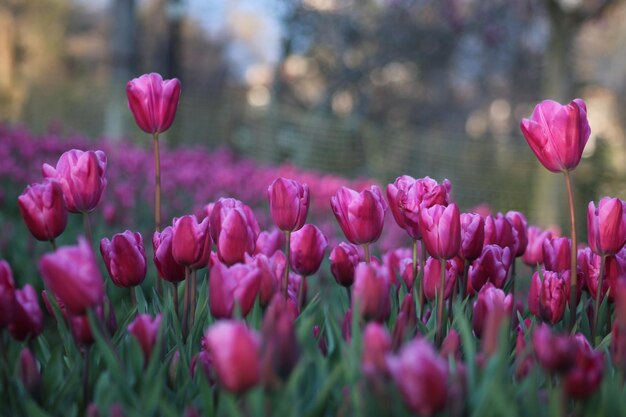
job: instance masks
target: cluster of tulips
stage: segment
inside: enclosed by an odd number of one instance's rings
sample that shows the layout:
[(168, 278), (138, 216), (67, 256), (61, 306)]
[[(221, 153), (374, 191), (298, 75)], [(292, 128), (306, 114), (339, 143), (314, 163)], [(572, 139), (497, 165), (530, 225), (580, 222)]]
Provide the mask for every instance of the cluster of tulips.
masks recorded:
[[(99, 241), (99, 253), (113, 285), (127, 289), (131, 307), (125, 329), (138, 342), (147, 364), (167, 359), (175, 373), (182, 347), (193, 342), (198, 328), (204, 333), (199, 344), (192, 347), (191, 374), (200, 368), (214, 395), (227, 391), (241, 396), (256, 386), (279, 390), (302, 361), (303, 339), (297, 328), (305, 312), (326, 302), (308, 294), (309, 283), (328, 256), (332, 277), (345, 289), (343, 318), (328, 317), (306, 329), (322, 358), (339, 354), (329, 322), (338, 319), (345, 344), (360, 344), (360, 372), (366, 383), (357, 385), (383, 401), (390, 380), (411, 413), (463, 415), (471, 403), (468, 369), (484, 368), (502, 347), (502, 332), (515, 338), (514, 377), (521, 382), (538, 365), (563, 392), (564, 409), (593, 395), (602, 382), (608, 359), (620, 373), (626, 368), (626, 203), (609, 196), (587, 206), (588, 247), (576, 242), (575, 213), (571, 206), (572, 237), (559, 236), (559, 232), (528, 225), (523, 213), (463, 212), (452, 198), (450, 182), (402, 175), (383, 192), (376, 184), (360, 192), (343, 186), (327, 201), (346, 240), (329, 246), (329, 237), (315, 225), (306, 223), (311, 199), (310, 186), (292, 179), (277, 177), (266, 189), (273, 229), (262, 231), (251, 207), (236, 198), (220, 198), (195, 213), (173, 218), (169, 226), (162, 228), (159, 135), (170, 127), (175, 117), (180, 90), (179, 80), (164, 80), (157, 74), (148, 74), (127, 83), (129, 106), (139, 127), (153, 137), (155, 152), (155, 209), (152, 258), (157, 275), (146, 280), (150, 268), (142, 234), (130, 229)], [(87, 364), (92, 345), (100, 339), (115, 355), (118, 330), (115, 306), (109, 299), (94, 247), (89, 215), (98, 206), (106, 186), (106, 153), (73, 149), (62, 154), (54, 167), (45, 163), (42, 182), (28, 186), (18, 199), (20, 213), (33, 236), (53, 248), (38, 261), (44, 289), (41, 296), (48, 312), (58, 322), (66, 323)], [(552, 172), (564, 172), (572, 204), (571, 172), (577, 167), (590, 132), (584, 103), (578, 99), (566, 105), (544, 100), (521, 125), (522, 132), (541, 163)], [(37, 392), (43, 362), (32, 353), (32, 342), (44, 331), (44, 315), (32, 284), (16, 290), (9, 263), (0, 260), (0, 330), (7, 328), (14, 340), (25, 343), (19, 358), (19, 379), (28, 392)], [(414, 243), (411, 247), (376, 252), (387, 210)], [(56, 241), (68, 225), (68, 213), (83, 215), (85, 232), (76, 245), (57, 247)], [(99, 407), (90, 402), (88, 365), (84, 368), (84, 413), (98, 416)], [(477, 356), (466, 357), (471, 340), (461, 336), (464, 319), (481, 346)], [(179, 340), (172, 346), (163, 346), (167, 309)], [(257, 313), (262, 316), (260, 329), (254, 329), (250, 318)], [(198, 415), (197, 404), (190, 404), (185, 415)], [(2, 371), (10, 378), (10, 366), (5, 356)], [(115, 406), (110, 413), (123, 416), (123, 408)], [(528, 297), (520, 297), (520, 288), (529, 286)], [(520, 271), (532, 271), (530, 283)], [(610, 339), (610, 357), (602, 349)]]

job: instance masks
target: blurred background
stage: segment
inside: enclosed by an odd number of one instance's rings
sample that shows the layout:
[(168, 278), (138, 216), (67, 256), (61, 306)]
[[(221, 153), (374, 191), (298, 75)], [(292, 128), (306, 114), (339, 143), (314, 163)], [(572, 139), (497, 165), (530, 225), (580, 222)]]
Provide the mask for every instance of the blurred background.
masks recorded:
[(52, 129), (110, 139), (129, 137), (150, 147), (151, 143), (135, 126), (126, 105), (125, 84), (131, 78), (152, 71), (181, 79), (183, 90), (177, 119), (165, 138), (169, 145), (201, 144), (210, 149), (225, 147), (269, 165), (288, 162), (301, 167), (339, 174), (350, 178), (371, 177), (385, 184), (404, 174), (452, 180), (454, 196), (465, 209), (486, 202), (496, 211), (521, 210), (540, 226), (556, 223), (567, 229), (563, 176), (548, 173), (539, 165), (519, 130), (519, 120), (530, 115), (534, 104), (547, 97), (565, 103), (578, 96), (586, 99), (592, 134), (584, 159), (574, 176), (580, 214), (589, 200), (608, 194), (626, 199), (626, 2), (613, 0), (73, 0), (0, 0), (0, 120), (41, 132)]

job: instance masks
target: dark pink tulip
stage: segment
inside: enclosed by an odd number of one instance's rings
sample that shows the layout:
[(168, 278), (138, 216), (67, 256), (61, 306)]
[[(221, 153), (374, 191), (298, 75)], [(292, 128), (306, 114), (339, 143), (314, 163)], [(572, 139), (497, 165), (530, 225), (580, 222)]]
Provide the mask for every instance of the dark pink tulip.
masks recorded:
[(473, 213), (463, 213), (460, 215), (461, 235), (461, 244), (459, 254), (461, 258), (468, 261), (472, 261), (478, 258), (481, 254), (484, 241), (484, 220), (480, 215)]
[(209, 327), (205, 336), (206, 344), (219, 382), (225, 390), (237, 393), (242, 393), (259, 383), (261, 378), (260, 343), (257, 334), (247, 328), (244, 323), (235, 321), (221, 320)]
[(177, 110), (181, 89), (180, 81), (176, 78), (164, 81), (160, 74), (154, 73), (149, 73), (128, 81), (126, 88), (129, 109), (130, 109), (139, 128), (145, 132), (151, 134), (157, 134), (166, 131), (172, 125)]
[(525, 252), (527, 248), (528, 244), (527, 229), (528, 228), (527, 221), (525, 217), (521, 212), (515, 211), (508, 211), (505, 217), (508, 219), (513, 228), (516, 233), (514, 233), (515, 239), (514, 252), (514, 256), (518, 257), (522, 256)]
[(235, 208), (228, 211), (221, 223), (218, 238), (216, 242), (218, 256), (221, 261), (229, 265), (244, 261), (245, 254), (252, 254), (254, 250), (257, 236), (249, 224), (244, 211), (238, 208)]
[(277, 377), (283, 380), (287, 378), (297, 363), (300, 355), (300, 349), (296, 334), (296, 329), (294, 323), (297, 313), (291, 309), (289, 302), (281, 294), (276, 294), (271, 303), (263, 319), (262, 332), (262, 343), (261, 350), (263, 379), (267, 382), (274, 381)]
[(401, 304), (393, 331), (392, 344), (393, 349), (396, 350), (402, 345), (407, 338), (412, 338), (415, 334), (415, 330), (417, 323), (417, 316), (415, 302), (410, 293), (404, 296), (404, 298)]
[(156, 344), (159, 331), (162, 319), (162, 315), (159, 313), (154, 318), (148, 314), (138, 314), (134, 320), (128, 326), (128, 332), (136, 338), (144, 354), (145, 362), (149, 361)]
[(528, 354), (527, 349), (526, 335), (523, 328), (529, 329), (531, 325), (531, 320), (525, 318), (523, 327), (521, 323), (517, 326), (516, 335), (515, 357), (516, 363), (515, 377), (519, 380), (525, 378), (530, 371), (533, 364), (531, 355)]
[(326, 340), (325, 335), (321, 334), (321, 329), (319, 325), (314, 325), (312, 330), (313, 336), (317, 341), (318, 339), (318, 348), (323, 356), (326, 356), (328, 352)]
[(276, 251), (280, 251), (284, 247), (285, 241), (285, 235), (279, 230), (274, 228), (273, 230), (269, 231), (264, 231), (260, 232), (257, 238), (256, 243), (254, 254), (258, 254), (261, 253), (269, 257), (273, 255)]
[(46, 179), (42, 183), (32, 184), (26, 187), (24, 191), (18, 198), (18, 204), (20, 212), (24, 221), (32, 235), (37, 239), (41, 241), (48, 241), (54, 239), (63, 233), (67, 224), (67, 210), (61, 186), (54, 180)]
[(455, 203), (451, 203), (447, 207), (440, 205), (435, 205), (429, 208), (424, 208), (420, 210), (418, 214), (422, 233), (423, 242), (431, 256), (441, 259), (450, 259), (456, 256), (460, 248), (461, 238), (460, 215), (459, 208)]
[(388, 356), (388, 367), (393, 378), (400, 391), (405, 402), (412, 413), (429, 416), (442, 410), (446, 405), (448, 394), (448, 370), (446, 360), (440, 357), (427, 340), (418, 338), (403, 346), (397, 356)]
[(502, 248), (497, 245), (488, 245), (483, 248), (481, 256), (473, 262), (469, 269), (469, 282), (474, 292), (479, 291), (487, 282), (491, 282), (496, 288), (503, 288), (507, 278), (508, 272), (512, 259), (510, 251), (508, 247)]
[(107, 183), (105, 176), (107, 160), (105, 153), (101, 151), (84, 151), (73, 149), (62, 154), (57, 163), (56, 168), (44, 163), (42, 169), (44, 178), (51, 178), (58, 182), (63, 192), (68, 211), (73, 213), (90, 212), (94, 210), (98, 204)]
[(447, 206), (451, 201), (450, 193), (451, 185), (447, 179), (440, 184), (428, 177), (422, 178), (417, 180), (409, 176), (405, 175), (397, 178), (393, 184), (389, 184), (386, 190), (390, 208), (394, 218), (397, 224), (408, 233), (411, 238), (418, 240), (422, 237), (419, 225), (418, 213), (421, 207), (429, 208), (436, 204)]
[(258, 254), (253, 257), (246, 254), (246, 264), (252, 265), (259, 269), (261, 274), (259, 290), (259, 298), (260, 302), (263, 307), (267, 306), (270, 302), (273, 296), (280, 288), (281, 280), (284, 274), (284, 270), (286, 266), (286, 258), (283, 252), (277, 251), (270, 257), (263, 254)]
[[(409, 289), (413, 288), (415, 278), (413, 268), (413, 262), (411, 258), (406, 258), (400, 261), (399, 270), (402, 279), (408, 290)], [(418, 275), (421, 268), (418, 260), (418, 266), (415, 272), (416, 276)]]
[(566, 105), (550, 100), (544, 100), (535, 107), (530, 118), (522, 120), (520, 127), (525, 138), (541, 164), (547, 169), (553, 172), (567, 171), (575, 169), (579, 163), (585, 146), (590, 135), (590, 129), (587, 119), (586, 105), (582, 99), (575, 99)]
[(25, 389), (32, 394), (36, 392), (39, 388), (41, 383), (41, 374), (36, 360), (30, 349), (25, 347), (20, 351), (19, 364), (19, 377)]
[(16, 305), (15, 294), (15, 284), (13, 278), (12, 271), (9, 264), (4, 260), (0, 260), (0, 329), (1, 329), (7, 326), (12, 322), (15, 312)]
[(380, 320), (385, 314), (385, 310), (386, 306), (389, 301), (389, 283), (387, 278), (376, 266), (362, 262), (358, 264), (355, 270), (355, 280), (353, 288), (353, 308), (358, 304), (359, 310), (362, 316), (367, 320)]
[(233, 198), (220, 198), (213, 206), (208, 216), (210, 225), (209, 228), (212, 240), (217, 244), (222, 228), (222, 223), (231, 210), (238, 210), (244, 218), (249, 236), (247, 239), (251, 239), (253, 243), (246, 242), (246, 245), (250, 245), (253, 251), (258, 236), (260, 232), (259, 226), (255, 216), (251, 208), (240, 201)]
[(545, 324), (539, 324), (535, 329), (532, 335), (532, 339), (533, 349), (538, 362), (544, 370), (550, 373), (560, 373), (567, 372), (575, 364), (577, 347), (575, 339), (568, 335), (557, 335), (553, 334), (551, 328)]
[(599, 387), (602, 381), (604, 370), (604, 356), (602, 352), (594, 350), (589, 343), (585, 336), (579, 333), (573, 338), (577, 346), (574, 367), (565, 375), (565, 393), (571, 398), (583, 400), (592, 395)]
[(308, 185), (300, 183), (296, 181), (279, 177), (267, 189), (270, 208), (270, 214), (275, 225), (280, 229), (284, 231), (294, 231), (298, 230), (304, 225), (307, 216), (310, 198)]
[(361, 361), (363, 373), (368, 377), (373, 378), (388, 375), (386, 356), (391, 353), (392, 343), (391, 338), (385, 326), (378, 323), (372, 322), (366, 325), (363, 335), (362, 349), (362, 359)]
[(545, 269), (557, 272), (562, 272), (570, 269), (571, 253), (571, 242), (569, 238), (563, 237), (558, 237), (550, 240), (546, 239), (543, 243), (543, 258)]
[[(190, 366), (190, 376), (193, 378), (198, 369), (202, 370), (202, 372), (211, 386), (215, 383), (213, 373), (213, 367), (210, 354), (205, 350), (200, 350), (192, 359)], [(203, 342), (207, 339), (203, 338)]]
[(600, 200), (597, 209), (593, 201), (589, 202), (587, 213), (588, 241), (589, 245), (594, 252), (600, 255), (614, 255), (623, 248), (626, 241), (626, 204), (617, 198), (604, 197)]
[[(441, 260), (431, 257), (429, 257), (425, 264), (423, 283), (424, 295), (429, 300), (434, 300), (439, 293), (439, 290), (441, 282)], [(449, 299), (452, 294), (453, 288), (456, 283), (458, 274), (457, 266), (455, 262), (450, 260), (446, 262), (446, 266), (444, 292), (444, 299)]]
[(443, 342), (441, 347), (440, 354), (442, 358), (447, 359), (450, 357), (454, 358), (456, 361), (460, 361), (461, 357), (461, 341), (459, 333), (455, 329), (450, 329)]
[(240, 309), (242, 316), (246, 316), (253, 306), (261, 284), (261, 270), (255, 266), (247, 264), (236, 264), (230, 267), (227, 266), (218, 261), (214, 261), (210, 269), (209, 296), (209, 303), (211, 315), (217, 318), (231, 318), (234, 313), (236, 304)]
[(610, 348), (612, 363), (619, 369), (623, 371), (626, 369), (626, 280), (619, 280), (616, 285), (615, 290), (615, 318), (613, 322), (611, 342)]
[(96, 307), (102, 304), (104, 297), (104, 284), (95, 256), (88, 242), (83, 238), (79, 238), (77, 246), (65, 246), (43, 256), (40, 262), (40, 268), (43, 279), (48, 287), (63, 303), (71, 314), (76, 315), (86, 314), (87, 309)]
[(104, 261), (107, 270), (114, 284), (119, 287), (127, 288), (139, 285), (145, 280), (147, 265), (143, 239), (140, 233), (127, 230), (125, 232), (114, 235), (110, 241), (108, 238), (103, 238), (100, 243), (100, 252)]
[(12, 336), (17, 340), (22, 341), (33, 338), (42, 333), (43, 329), (43, 313), (39, 305), (37, 295), (34, 289), (30, 284), (26, 284), (23, 288), (15, 291), (16, 304), (14, 317), (12, 322), (9, 326), (9, 330)]
[(323, 233), (315, 226), (311, 224), (306, 224), (298, 231), (291, 233), (290, 256), (290, 263), (292, 270), (303, 276), (309, 276), (314, 274), (319, 268), (323, 259), (328, 243), (327, 239)]
[(172, 224), (172, 254), (176, 262), (184, 266), (194, 269), (202, 269), (208, 265), (211, 248), (211, 237), (209, 233), (209, 219), (205, 218), (200, 224), (195, 215), (186, 215), (180, 218), (174, 218)]
[(356, 246), (349, 243), (342, 242), (333, 249), (330, 255), (330, 267), (333, 275), (338, 284), (347, 288), (353, 285), (354, 279), (354, 274), (356, 267), (360, 261), (360, 258), (358, 250)]
[(331, 206), (337, 220), (346, 238), (352, 243), (358, 245), (371, 243), (377, 241), (381, 234), (384, 223), (385, 212), (387, 205), (378, 186), (371, 186), (371, 188), (360, 193), (346, 187), (341, 187), (331, 199)]
[[(88, 346), (94, 343), (95, 340), (89, 318), (87, 314), (81, 315), (70, 315), (65, 312), (63, 308), (60, 309), (68, 321), (72, 335), (78, 346)], [(97, 306), (95, 309), (95, 313), (102, 321), (104, 318), (104, 312), (102, 306)]]
[(487, 216), (485, 219), (485, 236), (484, 245), (497, 245), (503, 248), (508, 247), (514, 259), (516, 247), (516, 232), (508, 218), (501, 213), (497, 213), (496, 216)]
[(173, 231), (170, 225), (160, 232), (154, 232), (152, 240), (153, 244), (154, 255), (153, 260), (161, 278), (174, 283), (182, 281), (185, 279), (185, 267), (177, 263), (173, 256), (172, 248), (173, 238)]
[[(398, 278), (402, 273), (403, 261), (407, 259), (412, 260), (412, 251), (408, 248), (397, 248), (392, 250), (389, 250), (383, 254), (382, 261), (383, 266), (387, 268), (387, 274), (391, 285), (392, 285), (399, 289)], [(418, 252), (422, 248), (418, 247)]]
[(534, 268), (539, 264), (544, 264), (543, 253), (543, 242), (546, 240), (551, 240), (553, 236), (551, 232), (547, 230), (545, 231), (536, 226), (528, 226), (527, 233), (528, 244), (525, 252), (521, 259), (527, 265)]
[[(578, 257), (579, 273), (582, 274), (587, 289), (594, 300), (596, 299), (602, 257), (592, 252), (590, 248), (585, 248), (578, 251)], [(612, 301), (614, 296), (617, 281), (626, 276), (626, 259), (620, 256), (608, 256), (605, 260), (604, 276), (602, 282), (602, 298), (605, 297), (610, 287), (609, 300)]]
[(303, 285), (303, 294), (302, 296), (305, 301), (307, 297), (308, 289), (307, 280), (300, 275), (294, 272), (290, 272), (288, 278), (288, 300), (292, 305), (293, 310), (299, 313), (301, 307), (299, 301), (300, 289)]
[(495, 287), (490, 283), (486, 283), (480, 290), (476, 300), (473, 305), (473, 312), (472, 323), (474, 332), (479, 339), (483, 335), (483, 331), (489, 315), (491, 311), (495, 310), (502, 311), (509, 315), (511, 314), (513, 306), (513, 298), (511, 294), (507, 295), (500, 289)]
[(554, 324), (558, 323), (563, 317), (566, 305), (569, 299), (570, 287), (569, 271), (565, 271), (560, 273), (545, 270), (538, 271), (533, 274), (530, 285), (528, 302), (528, 306), (531, 313), (545, 321)]

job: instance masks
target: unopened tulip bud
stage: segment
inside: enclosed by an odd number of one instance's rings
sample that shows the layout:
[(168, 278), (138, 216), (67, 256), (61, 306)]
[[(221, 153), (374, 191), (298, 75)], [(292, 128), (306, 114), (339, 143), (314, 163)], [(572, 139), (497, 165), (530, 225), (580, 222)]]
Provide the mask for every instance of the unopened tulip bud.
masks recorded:
[(23, 219), (32, 235), (37, 239), (41, 241), (47, 241), (52, 240), (62, 234), (66, 227), (67, 223), (67, 210), (61, 186), (57, 182), (53, 180), (46, 179), (41, 183), (29, 185), (18, 198), (18, 206)]
[(28, 392), (32, 394), (38, 390), (41, 383), (41, 376), (36, 359), (28, 348), (23, 348), (20, 353), (19, 366), (19, 374), (21, 382)]
[(327, 345), (325, 335), (322, 335), (320, 326), (316, 325), (314, 325), (312, 330), (313, 334), (313, 337), (317, 339), (318, 341), (318, 348), (324, 357), (325, 356), (329, 353), (328, 352)]
[(44, 177), (56, 180), (62, 189), (66, 205), (68, 211), (74, 213), (87, 213), (93, 211), (98, 204), (107, 183), (105, 177), (107, 158), (103, 151), (84, 151), (73, 149), (62, 154), (57, 163), (56, 168), (44, 163), (42, 168)]
[(244, 323), (226, 320), (215, 322), (207, 331), (205, 336), (208, 350), (215, 368), (218, 380), (226, 390), (237, 393), (242, 393), (259, 383), (261, 377), (260, 354), (260, 345), (258, 336), (252, 331), (248, 329)]
[(173, 231), (170, 225), (160, 232), (154, 232), (152, 240), (153, 244), (154, 254), (153, 260), (161, 278), (167, 281), (175, 283), (185, 280), (185, 268), (174, 260), (172, 251)]
[(451, 329), (448, 333), (443, 341), (440, 352), (440, 354), (445, 360), (449, 357), (453, 358), (457, 361), (459, 361), (461, 357), (461, 342), (459, 333), (455, 330)]
[(589, 202), (587, 213), (588, 241), (590, 248), (596, 253), (600, 255), (613, 255), (623, 248), (626, 243), (626, 204), (621, 200), (617, 198), (604, 197), (600, 200), (597, 209), (593, 201)]
[(512, 225), (514, 232), (515, 241), (514, 250), (514, 256), (518, 257), (522, 256), (525, 252), (528, 244), (527, 227), (528, 229), (526, 217), (521, 212), (515, 211), (510, 211), (506, 213), (506, 217)]
[(604, 370), (604, 356), (602, 352), (593, 349), (585, 337), (585, 336), (579, 333), (573, 338), (577, 346), (574, 365), (568, 372), (565, 377), (565, 393), (571, 398), (583, 400), (592, 395), (599, 387), (602, 381)]
[(562, 272), (567, 270), (570, 268), (571, 254), (571, 242), (569, 238), (563, 237), (558, 237), (550, 240), (544, 240), (543, 245), (543, 258), (545, 269), (556, 272)]
[(43, 329), (43, 313), (39, 305), (37, 294), (34, 289), (30, 284), (26, 284), (23, 288), (15, 291), (16, 306), (15, 307), (15, 314), (12, 322), (9, 326), (10, 334), (17, 340), (22, 341), (33, 338), (42, 333)]
[(256, 243), (260, 230), (258, 223), (251, 208), (240, 201), (232, 198), (221, 198), (214, 204), (209, 217), (209, 230), (213, 241), (217, 246), (217, 251), (221, 261), (230, 265), (239, 262), (243, 262), (245, 253), (251, 254), (254, 253)]
[(460, 215), (461, 235), (461, 244), (459, 254), (463, 260), (472, 261), (478, 258), (481, 254), (484, 243), (484, 220), (480, 215), (473, 213), (463, 213)]
[(112, 239), (103, 238), (100, 243), (100, 252), (104, 261), (107, 270), (114, 284), (119, 287), (126, 288), (136, 286), (141, 284), (145, 278), (147, 268), (145, 250), (142, 237), (140, 233), (127, 230), (125, 232), (114, 235)]
[(290, 263), (292, 270), (301, 275), (308, 276), (315, 274), (319, 268), (323, 259), (328, 243), (327, 239), (321, 231), (315, 226), (311, 224), (306, 224), (298, 231), (291, 233), (290, 258)]
[(385, 315), (385, 306), (389, 299), (389, 284), (387, 278), (380, 272), (376, 266), (365, 263), (359, 263), (355, 271), (355, 280), (353, 290), (353, 308), (358, 305), (361, 316), (368, 320), (377, 320), (381, 318)]
[(136, 338), (144, 354), (145, 359), (145, 363), (148, 363), (154, 349), (157, 339), (162, 319), (162, 315), (159, 313), (154, 318), (147, 314), (139, 314), (132, 323), (129, 324), (128, 328), (128, 332)]
[(363, 335), (363, 342), (362, 367), (364, 374), (368, 377), (373, 378), (386, 375), (388, 372), (387, 367), (386, 356), (391, 352), (392, 344), (391, 338), (385, 326), (373, 322), (366, 325)]
[(429, 254), (434, 257), (440, 259), (450, 259), (456, 256), (460, 248), (461, 238), (460, 213), (458, 206), (454, 203), (452, 203), (447, 206), (435, 205), (429, 208), (424, 208), (419, 211), (418, 215), (424, 243)]
[(209, 293), (209, 303), (211, 315), (216, 318), (232, 318), (235, 310), (236, 305), (240, 308), (241, 313), (244, 317), (249, 313), (253, 306), (261, 284), (261, 270), (255, 266), (248, 264), (236, 264), (229, 267), (216, 260), (210, 270)]
[[(424, 295), (429, 300), (434, 300), (439, 293), (439, 289), (441, 285), (441, 260), (430, 257), (425, 263), (423, 283)], [(444, 285), (444, 299), (448, 299), (451, 297), (454, 286), (457, 282), (458, 272), (456, 263), (451, 260), (443, 262), (446, 262), (446, 267)]]
[(186, 215), (180, 218), (174, 218), (172, 222), (172, 254), (175, 261), (181, 265), (195, 269), (202, 269), (208, 265), (212, 242), (209, 232), (209, 219), (205, 218), (200, 224), (194, 215)]
[(13, 278), (12, 271), (9, 264), (4, 260), (0, 260), (0, 329), (4, 328), (12, 322), (15, 312), (16, 301), (15, 298), (15, 284)]
[(553, 334), (549, 326), (544, 324), (539, 324), (535, 329), (532, 335), (532, 339), (533, 349), (538, 362), (544, 370), (550, 373), (565, 373), (575, 365), (577, 346), (574, 337), (566, 335), (557, 335)]
[(516, 364), (515, 377), (519, 380), (525, 378), (530, 371), (533, 364), (531, 355), (529, 353), (527, 348), (526, 335), (523, 328), (529, 329), (531, 325), (531, 319), (526, 319), (523, 326), (521, 323), (517, 326), (516, 337), (515, 356)]
[(354, 274), (356, 267), (360, 261), (360, 258), (358, 250), (356, 246), (349, 243), (342, 242), (333, 249), (330, 255), (331, 271), (338, 284), (348, 288), (354, 283)]
[(264, 378), (268, 382), (272, 381), (277, 377), (283, 380), (287, 378), (297, 363), (300, 355), (300, 350), (296, 334), (294, 322), (296, 318), (294, 312), (290, 308), (287, 300), (278, 293), (273, 299), (264, 317), (262, 329), (262, 342), (261, 353)]
[(373, 186), (359, 193), (351, 189), (342, 186), (331, 199), (331, 206), (337, 220), (344, 234), (349, 241), (355, 245), (368, 244), (377, 241), (381, 234), (384, 223), (385, 212), (387, 205), (378, 186)]
[(277, 251), (281, 251), (284, 246), (285, 236), (280, 230), (274, 228), (273, 230), (269, 231), (261, 231), (258, 236), (256, 241), (256, 245), (254, 253), (257, 254), (261, 253), (269, 257), (270, 256), (274, 255)]
[(481, 289), (473, 306), (473, 312), (472, 323), (474, 332), (479, 339), (483, 334), (486, 324), (488, 316), (495, 310), (504, 314), (510, 316), (513, 306), (513, 299), (511, 294), (507, 295), (500, 289), (495, 287), (491, 284), (487, 282)]
[(468, 271), (469, 279), (469, 283), (474, 291), (480, 291), (483, 286), (488, 282), (499, 288), (504, 288), (512, 260), (511, 252), (508, 247), (503, 248), (497, 245), (488, 245), (483, 248), (481, 256), (473, 262)]
[(544, 264), (543, 253), (543, 241), (552, 239), (552, 234), (549, 230), (543, 231), (538, 226), (528, 226), (527, 233), (528, 244), (525, 252), (521, 260), (527, 265), (534, 268), (539, 264)]
[(569, 271), (559, 273), (550, 271), (542, 270), (540, 274), (539, 270), (532, 275), (529, 293), (528, 304), (530, 312), (543, 320), (552, 324), (558, 323), (563, 317), (566, 304), (569, 300), (570, 286)]
[(403, 298), (393, 331), (392, 344), (393, 349), (396, 350), (403, 344), (405, 340), (410, 339), (415, 335), (415, 329), (417, 325), (417, 316), (415, 302), (410, 293)]
[(281, 281), (286, 267), (286, 258), (283, 252), (277, 251), (271, 257), (261, 253), (257, 254), (253, 257), (246, 255), (246, 264), (253, 265), (259, 270), (261, 274), (259, 290), (259, 298), (261, 306), (265, 307), (269, 304), (273, 296), (280, 288)]
[(497, 245), (503, 248), (509, 248), (512, 255), (515, 255), (516, 246), (515, 245), (517, 237), (516, 236), (517, 233), (510, 221), (510, 220), (501, 213), (497, 213), (496, 216), (489, 216), (485, 218), (485, 236), (484, 245)]
[(281, 230), (290, 232), (299, 230), (305, 223), (308, 211), (310, 196), (307, 184), (301, 184), (294, 180), (287, 179), (280, 177), (275, 180), (267, 189), (270, 208), (270, 214), (275, 225)]
[(149, 73), (128, 81), (126, 88), (129, 109), (130, 109), (139, 128), (145, 132), (151, 134), (156, 134), (161, 133), (169, 129), (175, 117), (179, 100), (181, 89), (180, 81), (175, 78), (168, 80), (164, 80), (160, 74), (154, 73)]

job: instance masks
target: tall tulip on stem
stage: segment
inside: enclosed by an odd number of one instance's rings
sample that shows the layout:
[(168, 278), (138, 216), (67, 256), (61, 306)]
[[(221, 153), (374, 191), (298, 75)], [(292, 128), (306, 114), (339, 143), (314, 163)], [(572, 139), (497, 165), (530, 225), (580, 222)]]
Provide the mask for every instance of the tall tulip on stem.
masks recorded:
[[(175, 117), (181, 90), (180, 81), (176, 78), (169, 80), (163, 80), (160, 74), (153, 73), (143, 75), (128, 82), (126, 88), (129, 107), (139, 128), (153, 136), (155, 165), (155, 231), (160, 233), (161, 227), (161, 176), (160, 163), (159, 134), (167, 130), (171, 125)], [(157, 279), (157, 288), (160, 294), (161, 290), (160, 279)]]
[(585, 146), (590, 135), (590, 129), (587, 119), (586, 105), (582, 99), (575, 99), (568, 104), (563, 105), (551, 100), (544, 100), (536, 106), (530, 118), (522, 120), (520, 127), (529, 145), (539, 160), (545, 168), (552, 172), (562, 172), (565, 176), (569, 205), (571, 232), (571, 257), (570, 274), (571, 278), (570, 301), (570, 319), (569, 328), (573, 328), (576, 321), (577, 299), (577, 271), (576, 262), (577, 241), (573, 190), (570, 172), (578, 166)]

